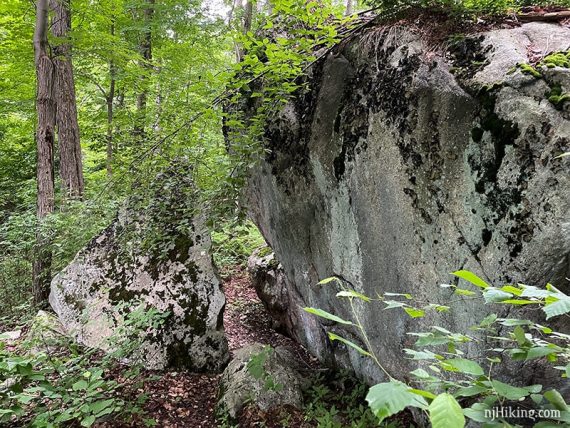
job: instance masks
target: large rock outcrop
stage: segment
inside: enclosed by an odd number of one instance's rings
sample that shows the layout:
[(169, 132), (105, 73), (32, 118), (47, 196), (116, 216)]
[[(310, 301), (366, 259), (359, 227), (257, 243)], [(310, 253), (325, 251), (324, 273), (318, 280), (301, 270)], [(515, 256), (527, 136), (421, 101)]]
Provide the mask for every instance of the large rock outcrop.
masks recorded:
[(132, 358), (142, 358), (147, 368), (158, 369), (181, 367), (199, 371), (221, 371), (229, 359), (228, 347), (222, 324), (225, 300), (210, 253), (211, 240), (201, 214), (194, 211), (196, 190), (191, 180), (191, 172), (177, 164), (153, 182), (151, 202), (138, 200), (133, 196), (114, 222), (79, 253), (71, 264), (54, 278), (51, 286), (50, 303), (68, 332), (82, 344), (109, 350), (109, 340), (123, 324), (128, 312), (140, 304), (169, 314), (163, 325), (157, 328), (150, 326), (144, 332), (144, 344)]
[[(268, 125), (267, 138), (271, 152), (253, 174), (248, 191), (252, 217), (277, 255), (287, 276), (289, 300), (301, 303), (288, 306), (296, 323), (290, 332), (320, 358), (353, 368), (365, 378), (377, 381), (383, 377), (373, 363), (352, 350), (329, 342), (325, 333), (332, 330), (358, 342), (353, 331), (325, 322), (301, 310), (301, 306), (317, 307), (350, 319), (348, 304), (335, 297), (338, 287), (333, 283), (317, 287), (317, 281), (334, 275), (359, 292), (375, 297), (376, 292), (412, 293), (419, 300), (442, 303), (458, 299), (439, 285), (453, 280), (448, 273), (465, 268), (496, 284), (518, 281), (539, 285), (550, 282), (564, 289), (570, 274), (570, 184), (567, 159), (555, 158), (570, 149), (569, 104), (555, 105), (545, 96), (556, 87), (570, 93), (570, 69), (550, 68), (538, 79), (515, 68), (518, 63), (528, 63), (529, 56), (570, 49), (570, 28), (554, 24), (531, 23), (515, 28), (495, 30), (458, 39), (437, 48), (411, 26), (371, 27), (314, 66), (308, 80), (310, 90), (285, 107), (278, 119)], [(398, 311), (357, 303), (357, 310), (375, 351), (390, 372), (403, 379), (412, 365), (403, 358), (403, 348), (411, 348), (415, 338), (406, 333), (427, 330), (434, 324), (461, 333), (483, 317), (482, 302), (467, 299), (456, 304), (449, 314), (430, 313), (425, 319), (415, 320)], [(545, 383), (545, 373), (530, 361), (519, 375)], [(485, 344), (472, 346), (468, 352), (479, 352)]]

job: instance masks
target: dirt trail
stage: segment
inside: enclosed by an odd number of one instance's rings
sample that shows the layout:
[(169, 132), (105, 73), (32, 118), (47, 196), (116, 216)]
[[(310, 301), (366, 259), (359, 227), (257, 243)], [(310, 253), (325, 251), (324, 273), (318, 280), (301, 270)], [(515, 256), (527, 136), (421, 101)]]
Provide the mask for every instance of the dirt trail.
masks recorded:
[[(217, 426), (214, 415), (219, 375), (194, 374), (183, 372), (158, 373), (159, 379), (145, 382), (144, 391), (150, 397), (144, 407), (147, 414), (155, 419), (158, 427), (197, 428), (213, 428)], [(224, 324), (231, 352), (253, 342), (257, 342), (274, 346), (285, 346), (310, 366), (316, 365), (314, 359), (301, 347), (290, 339), (274, 331), (269, 315), (258, 298), (246, 272), (241, 269), (233, 272), (224, 279), (223, 285), (227, 300), (226, 310), (224, 316)], [(130, 426), (139, 426), (138, 422)], [(105, 424), (100, 426), (118, 426)]]

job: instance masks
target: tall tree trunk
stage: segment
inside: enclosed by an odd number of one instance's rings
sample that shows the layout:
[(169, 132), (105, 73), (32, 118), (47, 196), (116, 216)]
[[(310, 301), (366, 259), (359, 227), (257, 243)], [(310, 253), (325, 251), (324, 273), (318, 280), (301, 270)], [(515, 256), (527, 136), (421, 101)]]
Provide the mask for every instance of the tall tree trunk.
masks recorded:
[(71, 30), (71, 17), (70, 0), (50, 0), (51, 7), (54, 12), (52, 27), (52, 34), (59, 39), (57, 43), (53, 48), (53, 60), (56, 70), (56, 102), (57, 106), (56, 119), (59, 148), (60, 166), (60, 173), (62, 181), (62, 194), (75, 198), (82, 196), (84, 189), (84, 180), (82, 166), (80, 139), (77, 112), (74, 78), (71, 54), (71, 45), (67, 39)]
[(145, 27), (143, 33), (139, 47), (140, 53), (142, 58), (141, 65), (144, 71), (141, 78), (141, 88), (137, 98), (137, 114), (134, 132), (136, 139), (140, 142), (144, 141), (145, 135), (146, 112), (148, 93), (148, 83), (149, 75), (152, 69), (152, 26), (154, 15), (154, 10), (155, 0), (146, 0), (147, 4), (143, 12), (143, 19)]
[[(112, 174), (113, 148), (113, 116), (114, 118), (113, 104), (115, 96), (116, 74), (116, 67), (112, 58), (109, 62), (110, 85), (108, 94), (106, 95), (107, 115), (106, 152), (107, 156), (106, 161), (107, 176), (111, 178)], [(115, 26), (113, 21), (110, 28), (111, 36), (114, 36), (115, 32)]]
[(53, 165), (56, 113), (56, 103), (54, 95), (55, 66), (48, 53), (47, 29), (48, 25), (48, 0), (37, 0), (36, 9), (36, 25), (34, 35), (34, 44), (37, 86), (36, 102), (37, 116), (36, 142), (37, 146), (37, 214), (38, 228), (36, 234), (36, 245), (33, 266), (33, 298), (36, 305), (42, 306), (47, 304), (51, 274), (51, 260), (52, 256), (50, 239), (43, 227), (43, 223), (46, 217), (54, 211), (54, 163)]
[[(247, 34), (251, 30), (253, 19), (254, 8), (253, 7), (253, 0), (247, 0), (244, 6), (244, 10), (242, 32), (243, 34)], [(245, 55), (243, 47), (240, 43), (235, 43), (236, 58), (237, 62), (242, 61)]]
[(253, 10), (254, 12), (253, 4), (253, 0), (247, 0), (245, 6), (244, 20), (243, 29), (244, 34), (245, 34), (251, 30), (253, 18)]
[(346, 0), (346, 3), (345, 16), (350, 16), (353, 14), (354, 10), (354, 0)]

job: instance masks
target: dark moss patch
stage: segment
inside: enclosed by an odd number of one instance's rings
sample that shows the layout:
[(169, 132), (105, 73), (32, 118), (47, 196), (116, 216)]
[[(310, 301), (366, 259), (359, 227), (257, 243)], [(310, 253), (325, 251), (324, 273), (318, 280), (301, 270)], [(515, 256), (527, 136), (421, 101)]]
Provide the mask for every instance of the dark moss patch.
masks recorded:
[[(413, 102), (412, 95), (409, 90), (415, 74), (421, 65), (422, 61), (418, 55), (408, 54), (407, 47), (402, 47), (402, 57), (396, 67), (389, 66), (389, 58), (395, 50), (393, 47), (379, 53), (377, 59), (378, 63), (383, 64), (374, 77), (370, 88), (365, 88), (365, 93), (371, 93), (371, 106), (374, 113), (380, 110), (385, 113), (389, 121), (396, 126), (401, 133), (409, 131), (409, 124), (407, 120), (414, 103)], [(372, 72), (374, 68), (369, 66), (368, 69)]]
[(481, 70), (488, 64), (487, 56), (492, 49), (492, 45), (483, 46), (484, 36), (465, 36), (460, 34), (451, 37), (448, 42), (448, 55), (453, 65), (452, 71), (458, 79), (466, 80), (472, 77)]
[[(356, 152), (362, 150), (366, 149), (365, 139), (368, 131), (368, 109), (363, 105), (358, 103), (353, 104), (356, 92), (350, 88), (345, 91), (345, 100), (343, 100), (343, 105), (356, 105), (356, 107), (345, 110), (344, 113), (337, 116), (337, 120), (342, 124), (342, 129), (339, 123), (338, 131), (342, 136), (342, 147), (341, 152), (334, 160), (333, 164), (336, 179), (340, 181), (344, 174), (347, 163), (353, 160)], [(363, 142), (363, 147), (357, 148), (360, 142)]]
[(519, 202), (515, 194), (508, 195), (491, 190), (496, 182), (498, 173), (506, 153), (506, 147), (514, 144), (520, 133), (517, 124), (501, 118), (495, 111), (496, 97), (493, 89), (490, 90), (484, 89), (479, 92), (478, 97), (481, 104), (481, 109), (479, 115), (479, 127), (474, 128), (475, 132), (471, 132), (478, 138), (475, 142), (481, 143), (485, 131), (490, 135), (494, 149), (494, 156), (489, 160), (481, 162), (473, 157), (469, 158), (469, 163), (478, 176), (475, 186), (477, 192), (488, 196), (495, 212), (501, 213), (502, 218), (510, 206)]
[(80, 313), (84, 311), (86, 307), (85, 302), (81, 299), (71, 294), (64, 293), (64, 299), (65, 303)]
[(264, 139), (265, 147), (268, 151), (266, 156), (266, 160), (272, 168), (272, 173), (276, 178), (277, 182), (288, 194), (294, 185), (292, 177), (296, 176), (310, 178), (309, 159), (309, 151), (308, 147), (311, 134), (311, 129), (317, 105), (319, 91), (322, 80), (324, 61), (319, 61), (310, 69), (310, 74), (300, 81), (300, 88), (292, 100), (292, 105), (299, 124), (298, 132), (293, 132), (287, 125), (282, 123), (283, 118), (278, 116), (268, 117)]

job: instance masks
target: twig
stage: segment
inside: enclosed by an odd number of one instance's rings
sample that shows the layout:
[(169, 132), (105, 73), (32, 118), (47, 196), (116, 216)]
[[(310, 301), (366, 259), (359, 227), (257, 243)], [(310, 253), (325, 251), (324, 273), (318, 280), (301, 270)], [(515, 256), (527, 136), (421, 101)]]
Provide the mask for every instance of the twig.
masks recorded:
[(534, 12), (517, 14), (516, 16), (520, 21), (525, 22), (531, 22), (535, 21), (544, 22), (557, 22), (566, 19), (570, 18), (570, 10), (561, 10), (563, 11), (551, 12)]

